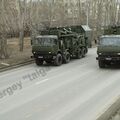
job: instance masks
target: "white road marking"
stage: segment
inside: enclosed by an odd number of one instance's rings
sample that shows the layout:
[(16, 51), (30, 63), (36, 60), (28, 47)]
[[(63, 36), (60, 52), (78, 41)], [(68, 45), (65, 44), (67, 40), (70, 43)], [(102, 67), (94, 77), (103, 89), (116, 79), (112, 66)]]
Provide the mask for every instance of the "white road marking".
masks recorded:
[(10, 66), (10, 64), (6, 63), (1, 63), (1, 65)]
[(45, 79), (41, 81), (34, 83), (37, 85), (41, 84), (49, 80), (50, 79)]

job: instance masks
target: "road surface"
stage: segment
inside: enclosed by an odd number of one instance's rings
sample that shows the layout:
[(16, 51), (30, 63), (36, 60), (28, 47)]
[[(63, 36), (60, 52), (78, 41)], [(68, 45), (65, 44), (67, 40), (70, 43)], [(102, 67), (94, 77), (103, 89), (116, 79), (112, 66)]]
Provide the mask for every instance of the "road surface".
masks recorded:
[(72, 60), (69, 64), (65, 64), (59, 67), (52, 66), (48, 67), (49, 66), (38, 67), (34, 64), (33, 64), (16, 69), (4, 72), (5, 73), (0, 73), (0, 120), (95, 120), (120, 96), (120, 70), (116, 68), (99, 69), (96, 59), (95, 60), (96, 54), (96, 48), (89, 49), (88, 55), (84, 58), (79, 60)]

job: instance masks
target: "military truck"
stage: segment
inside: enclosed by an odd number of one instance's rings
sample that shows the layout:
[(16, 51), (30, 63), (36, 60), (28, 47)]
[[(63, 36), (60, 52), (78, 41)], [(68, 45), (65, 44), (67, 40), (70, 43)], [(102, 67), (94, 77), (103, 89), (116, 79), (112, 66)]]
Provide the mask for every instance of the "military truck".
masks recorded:
[(32, 50), (33, 56), (31, 57), (35, 58), (36, 64), (38, 65), (42, 65), (44, 61), (49, 64), (53, 63), (57, 66), (59, 66), (63, 63), (69, 63), (71, 58), (74, 57), (78, 58), (79, 59), (85, 56), (88, 51), (88, 47), (87, 46), (88, 42), (87, 39), (84, 34), (81, 34), (74, 31), (69, 27), (60, 27), (58, 28), (50, 28), (47, 30), (41, 31), (41, 35), (37, 36), (36, 36), (34, 40), (32, 40)]
[(110, 65), (114, 63), (120, 63), (120, 34), (119, 36), (120, 32), (120, 28), (119, 30), (120, 27), (119, 26), (117, 27), (118, 26), (114, 27), (116, 26), (112, 27), (114, 26), (110, 27), (107, 29), (106, 28), (104, 34), (108, 34), (106, 35), (101, 36), (99, 40), (99, 44), (97, 50), (98, 58), (97, 56), (98, 63), (100, 68), (104, 68), (107, 66), (105, 65)]

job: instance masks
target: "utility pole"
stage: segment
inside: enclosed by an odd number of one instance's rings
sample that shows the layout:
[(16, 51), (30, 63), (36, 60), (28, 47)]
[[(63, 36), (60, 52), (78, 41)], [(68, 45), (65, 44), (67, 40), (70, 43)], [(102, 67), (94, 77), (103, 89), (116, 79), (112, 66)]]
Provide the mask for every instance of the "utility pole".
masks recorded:
[(120, 11), (119, 1), (117, 0), (117, 6), (116, 19), (116, 24), (118, 24), (119, 18), (119, 9)]
[(86, 13), (86, 25), (89, 25), (89, 10), (88, 6), (89, 8), (88, 4), (88, 0), (86, 0), (86, 10), (87, 8)]
[(79, 22), (81, 25), (82, 20), (81, 9), (81, 4), (80, 0), (78, 0), (78, 4), (79, 16)]

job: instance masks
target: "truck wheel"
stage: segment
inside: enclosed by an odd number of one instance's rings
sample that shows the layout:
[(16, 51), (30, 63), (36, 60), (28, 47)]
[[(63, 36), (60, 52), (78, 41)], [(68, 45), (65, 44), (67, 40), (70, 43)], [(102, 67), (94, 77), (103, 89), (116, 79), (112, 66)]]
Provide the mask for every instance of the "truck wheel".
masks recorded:
[(105, 62), (102, 60), (97, 61), (99, 62), (99, 67), (101, 68), (105, 68)]
[(80, 50), (76, 55), (77, 60), (78, 59), (82, 58), (82, 52)]
[(86, 51), (84, 47), (82, 50), (82, 57), (85, 57)]
[(57, 54), (54, 64), (57, 66), (60, 66), (62, 63), (62, 55), (61, 54)]
[(43, 60), (37, 59), (35, 61), (38, 66), (43, 65)]
[(85, 50), (87, 54), (88, 52), (88, 48), (86, 46)]
[(69, 63), (70, 61), (70, 54), (71, 53), (67, 52), (64, 58), (64, 63)]

